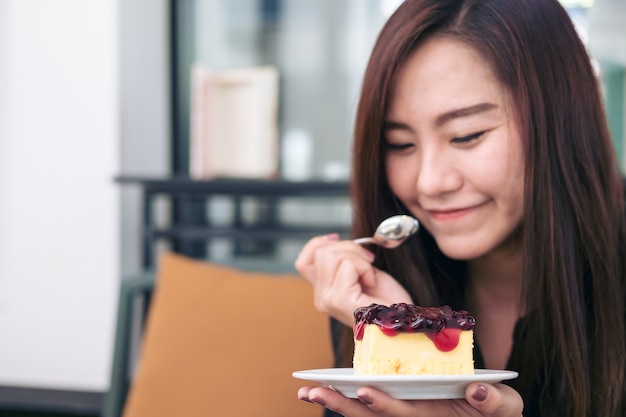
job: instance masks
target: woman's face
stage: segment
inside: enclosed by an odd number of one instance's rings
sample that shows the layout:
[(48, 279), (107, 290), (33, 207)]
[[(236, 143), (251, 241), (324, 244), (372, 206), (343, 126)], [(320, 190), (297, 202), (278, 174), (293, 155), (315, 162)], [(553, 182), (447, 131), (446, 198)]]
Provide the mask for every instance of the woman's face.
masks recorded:
[(511, 109), (509, 94), (496, 79), (487, 63), (470, 47), (460, 42), (444, 38), (433, 38), (421, 45), (401, 69), (394, 86), (384, 132), (386, 144), (386, 172), (391, 190), (433, 236), (443, 253), (454, 259), (469, 260), (489, 254), (503, 245), (522, 221), (523, 209), (524, 154), (517, 121)]

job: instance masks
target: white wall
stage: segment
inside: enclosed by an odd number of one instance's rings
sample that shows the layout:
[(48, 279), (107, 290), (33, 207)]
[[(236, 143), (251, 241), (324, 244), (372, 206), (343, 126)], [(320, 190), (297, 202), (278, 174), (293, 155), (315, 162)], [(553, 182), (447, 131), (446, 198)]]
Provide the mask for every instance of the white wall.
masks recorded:
[(118, 16), (118, 2), (114, 0), (0, 0), (0, 385), (103, 391), (108, 384), (119, 276), (119, 191), (111, 179), (118, 173), (120, 127)]
[[(169, 98), (168, 11), (168, 0), (120, 0), (120, 41), (121, 71), (120, 75), (121, 91), (121, 155), (120, 174), (131, 176), (136, 175), (165, 177), (169, 171), (170, 102)], [(122, 204), (121, 275), (125, 277), (135, 274), (141, 270), (141, 198), (139, 186), (122, 186), (121, 191)]]
[(622, 0), (596, 0), (594, 6), (590, 9), (589, 18), (589, 41), (591, 50), (596, 58), (621, 64), (626, 66), (626, 3)]

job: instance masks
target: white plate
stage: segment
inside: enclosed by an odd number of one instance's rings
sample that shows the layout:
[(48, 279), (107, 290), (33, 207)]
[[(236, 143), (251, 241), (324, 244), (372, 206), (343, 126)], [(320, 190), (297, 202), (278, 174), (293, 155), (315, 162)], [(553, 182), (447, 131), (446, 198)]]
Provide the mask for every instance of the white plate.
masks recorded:
[(377, 376), (363, 375), (354, 375), (352, 368), (330, 368), (322, 369), (297, 371), (292, 374), (295, 378), (314, 381), (323, 386), (329, 387), (350, 398), (357, 398), (356, 391), (359, 387), (366, 386), (375, 387), (398, 399), (444, 399), (465, 398), (465, 387), (471, 382), (477, 381), (489, 383), (493, 383), (516, 378), (519, 374), (513, 371), (499, 370), (476, 369), (474, 375), (381, 375)]

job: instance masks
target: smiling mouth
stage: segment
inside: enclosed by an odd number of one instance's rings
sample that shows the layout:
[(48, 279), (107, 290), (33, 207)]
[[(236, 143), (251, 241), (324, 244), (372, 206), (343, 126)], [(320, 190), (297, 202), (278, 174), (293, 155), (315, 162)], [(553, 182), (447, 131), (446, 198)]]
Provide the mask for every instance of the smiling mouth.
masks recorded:
[(427, 210), (432, 219), (438, 221), (446, 221), (455, 220), (465, 216), (476, 210), (476, 209), (484, 204), (480, 204), (475, 206), (457, 209), (443, 210)]

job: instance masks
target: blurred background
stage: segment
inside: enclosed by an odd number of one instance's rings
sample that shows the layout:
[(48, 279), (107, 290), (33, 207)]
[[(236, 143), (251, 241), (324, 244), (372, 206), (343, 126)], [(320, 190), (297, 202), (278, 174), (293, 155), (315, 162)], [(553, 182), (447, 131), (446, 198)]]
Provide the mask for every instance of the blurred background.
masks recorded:
[[(336, 230), (347, 234), (350, 217), (347, 188), (352, 123), (363, 70), (380, 26), (402, 1), (385, 0), (0, 0), (0, 415), (97, 415), (103, 394), (108, 390), (115, 328), (118, 288), (124, 278), (154, 267), (158, 251), (169, 249), (220, 262), (251, 260), (289, 268), (302, 243), (315, 232)], [(276, 173), (256, 178), (235, 178), (226, 183), (209, 178), (189, 176), (194, 148), (192, 67), (200, 65), (215, 71), (246, 68), (272, 67), (278, 72), (277, 109), (275, 116)], [(604, 91), (608, 121), (622, 164), (625, 159), (626, 3), (622, 0), (563, 0), (592, 54)], [(299, 160), (297, 166), (287, 166), (289, 160)], [(241, 233), (257, 237), (248, 241)]]

